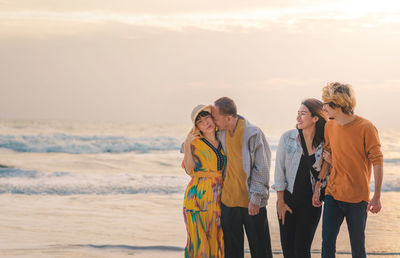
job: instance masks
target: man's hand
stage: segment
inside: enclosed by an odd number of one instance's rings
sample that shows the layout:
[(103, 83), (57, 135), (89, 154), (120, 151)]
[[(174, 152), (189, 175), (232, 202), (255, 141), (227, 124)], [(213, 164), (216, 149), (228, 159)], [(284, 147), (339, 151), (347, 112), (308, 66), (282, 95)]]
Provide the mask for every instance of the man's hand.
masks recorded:
[(367, 212), (370, 211), (374, 214), (380, 212), (381, 208), (380, 196), (381, 194), (381, 187), (383, 179), (383, 166), (381, 165), (374, 165), (373, 168), (374, 172), (374, 176), (375, 186), (374, 194), (367, 207)]
[(250, 202), (249, 201), (248, 209), (249, 215), (253, 216), (258, 214), (259, 212), (259, 208), (260, 208), (259, 206), (254, 204)]
[(317, 182), (315, 186), (314, 192), (312, 198), (312, 205), (315, 207), (320, 207), (322, 206), (322, 202), (320, 200), (320, 193), (321, 183), (319, 182)]
[(290, 212), (292, 215), (293, 213), (289, 206), (282, 200), (277, 200), (277, 211), (279, 220), (282, 220), (282, 225), (284, 225), (285, 220), (285, 216), (286, 212)]
[(332, 165), (332, 158), (331, 153), (326, 150), (324, 150), (323, 153), (323, 158), (328, 164)]
[(367, 207), (367, 212), (369, 211), (373, 213), (374, 214), (378, 213), (378, 211), (379, 213), (382, 207), (381, 206), (380, 197), (375, 196), (375, 193), (373, 197), (370, 201)]

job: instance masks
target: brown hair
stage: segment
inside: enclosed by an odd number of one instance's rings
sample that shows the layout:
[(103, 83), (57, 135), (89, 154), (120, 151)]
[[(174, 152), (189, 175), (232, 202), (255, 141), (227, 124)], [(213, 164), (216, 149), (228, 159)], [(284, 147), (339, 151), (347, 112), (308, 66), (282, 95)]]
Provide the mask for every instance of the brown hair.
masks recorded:
[(324, 87), (322, 91), (322, 97), (323, 101), (330, 105), (331, 108), (340, 107), (342, 112), (348, 115), (354, 114), (354, 109), (356, 105), (356, 101), (354, 92), (351, 86), (347, 84), (343, 84), (338, 82), (331, 82)]
[(234, 117), (237, 117), (237, 110), (236, 105), (233, 100), (227, 97), (222, 97), (220, 98), (214, 102), (215, 107), (217, 107), (222, 114), (225, 115), (230, 115)]
[(319, 118), (315, 125), (315, 133), (314, 138), (312, 143), (313, 147), (317, 148), (320, 143), (324, 140), (324, 129), (326, 121), (326, 116), (323, 110), (323, 104), (321, 101), (314, 98), (309, 98), (301, 102), (301, 104), (302, 104), (307, 107), (307, 108), (310, 112), (312, 117), (318, 116), (317, 117)]

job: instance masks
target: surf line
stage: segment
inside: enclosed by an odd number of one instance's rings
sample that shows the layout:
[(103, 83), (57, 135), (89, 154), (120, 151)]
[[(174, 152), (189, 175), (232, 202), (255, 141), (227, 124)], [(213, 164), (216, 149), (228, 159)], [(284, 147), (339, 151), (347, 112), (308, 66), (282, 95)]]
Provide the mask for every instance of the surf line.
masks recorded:
[(86, 245), (71, 245), (71, 247), (86, 247), (98, 249), (118, 249), (137, 250), (160, 251), (170, 251), (177, 252), (184, 251), (184, 248), (181, 247), (171, 246), (156, 245), (152, 246), (142, 246), (122, 245), (100, 245), (88, 244)]
[[(184, 251), (184, 247), (170, 246), (157, 245), (151, 246), (143, 246), (121, 245), (100, 245), (89, 244), (85, 245), (71, 245), (71, 247), (91, 248), (100, 249), (124, 249), (128, 250), (157, 251), (164, 251), (179, 252)], [(382, 256), (392, 255), (392, 256), (396, 255), (400, 255), (400, 252), (367, 252), (367, 255)], [(351, 255), (351, 251), (338, 251), (335, 253), (340, 254), (346, 254)], [(322, 252), (318, 250), (312, 250), (311, 253), (315, 254), (319, 254)], [(274, 250), (273, 253), (276, 254), (282, 254), (282, 251), (278, 250)], [(250, 252), (247, 248), (245, 251), (246, 253), (250, 253)]]

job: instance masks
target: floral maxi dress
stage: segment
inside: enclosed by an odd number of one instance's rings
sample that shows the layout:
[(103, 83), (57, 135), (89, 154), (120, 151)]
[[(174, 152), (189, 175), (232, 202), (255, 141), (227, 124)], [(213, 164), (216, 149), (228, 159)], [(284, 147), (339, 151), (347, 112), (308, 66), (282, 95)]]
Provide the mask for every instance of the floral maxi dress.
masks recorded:
[(226, 164), (226, 158), (220, 143), (217, 149), (204, 138), (194, 139), (191, 145), (192, 155), (196, 165), (193, 171), (186, 171), (192, 178), (186, 189), (183, 206), (183, 210), (187, 231), (187, 242), (185, 250), (185, 257), (195, 258), (200, 257), (224, 257), (224, 250), (223, 235), (220, 218), (221, 214), (221, 210), (220, 206), (221, 202), (222, 178), (222, 172)]

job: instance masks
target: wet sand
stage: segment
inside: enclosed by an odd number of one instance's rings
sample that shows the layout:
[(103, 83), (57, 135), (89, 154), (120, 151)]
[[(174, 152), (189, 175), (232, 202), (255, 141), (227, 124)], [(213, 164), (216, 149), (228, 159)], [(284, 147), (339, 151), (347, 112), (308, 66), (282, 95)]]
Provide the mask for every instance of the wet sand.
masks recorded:
[[(95, 195), (63, 196), (37, 195), (18, 195), (2, 194), (0, 198), (2, 209), (0, 216), (0, 257), (7, 257), (182, 257), (186, 238), (186, 232), (182, 214), (182, 198), (181, 194), (163, 195), (148, 194), (126, 195)], [(369, 214), (367, 222), (366, 237), (367, 252), (371, 255), (377, 255), (381, 257), (400, 257), (400, 251), (400, 194), (396, 192), (387, 192), (382, 195), (383, 210), (377, 215)], [(277, 217), (275, 213), (275, 206), (276, 194), (272, 192), (269, 204), (267, 207), (274, 257), (282, 257), (279, 236)], [(337, 242), (338, 257), (350, 257), (350, 245), (347, 232), (347, 227), (344, 221)], [(321, 221), (312, 248), (314, 257), (320, 257), (321, 239)], [(250, 256), (247, 249), (246, 258)]]

